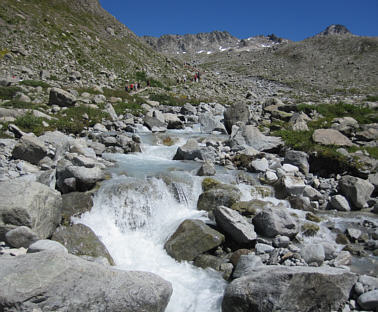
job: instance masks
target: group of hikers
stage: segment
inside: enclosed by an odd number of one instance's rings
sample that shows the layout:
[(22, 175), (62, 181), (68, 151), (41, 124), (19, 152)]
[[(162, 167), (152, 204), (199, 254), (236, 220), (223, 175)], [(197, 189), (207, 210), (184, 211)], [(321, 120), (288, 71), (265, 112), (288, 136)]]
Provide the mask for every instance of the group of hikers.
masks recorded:
[[(195, 82), (199, 82), (201, 78), (201, 74), (198, 70), (198, 73), (197, 71), (193, 77), (191, 77), (190, 81)], [(182, 78), (177, 78), (177, 84), (184, 83), (188, 82), (187, 81), (187, 77), (185, 76)]]
[[(141, 85), (140, 82), (135, 82), (137, 83), (126, 84), (125, 86), (125, 90), (126, 92), (137, 91), (140, 89), (141, 89)], [(147, 87), (151, 86), (150, 85), (150, 81), (148, 79), (146, 82)]]

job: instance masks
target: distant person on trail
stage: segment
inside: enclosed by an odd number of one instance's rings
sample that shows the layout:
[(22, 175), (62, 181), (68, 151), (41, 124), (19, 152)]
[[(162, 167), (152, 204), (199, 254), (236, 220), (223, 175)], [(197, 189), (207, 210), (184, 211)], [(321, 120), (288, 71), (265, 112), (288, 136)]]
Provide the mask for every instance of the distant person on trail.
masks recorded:
[(194, 82), (197, 82), (198, 77), (197, 76), (197, 72), (194, 77)]
[(200, 72), (198, 72), (197, 75), (198, 81), (200, 81)]
[(137, 88), (140, 89), (141, 87), (141, 85), (138, 81), (137, 86)]
[(125, 91), (128, 92), (129, 92), (129, 86), (127, 85), (125, 85)]
[(130, 91), (132, 91), (134, 87), (134, 85), (132, 83), (130, 86)]
[(147, 80), (147, 87), (150, 87), (150, 80)]

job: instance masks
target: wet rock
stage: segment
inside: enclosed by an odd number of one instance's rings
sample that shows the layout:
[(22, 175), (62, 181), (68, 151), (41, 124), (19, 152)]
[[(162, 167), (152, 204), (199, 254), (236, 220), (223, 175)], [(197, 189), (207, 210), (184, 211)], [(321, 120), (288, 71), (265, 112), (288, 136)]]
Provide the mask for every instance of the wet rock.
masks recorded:
[(213, 116), (213, 115), (209, 113), (204, 113), (206, 114), (200, 114), (199, 117), (199, 122), (201, 126), (201, 131), (205, 133), (211, 133), (214, 131), (218, 131), (222, 133), (227, 133), (227, 131), (223, 123), (221, 122), (219, 117)]
[(267, 159), (265, 158), (261, 158), (263, 159), (257, 159), (252, 161), (249, 166), (249, 171), (258, 173), (259, 172), (266, 172), (269, 168), (269, 164)]
[(70, 223), (72, 216), (79, 217), (83, 213), (91, 210), (93, 203), (92, 196), (90, 193), (78, 192), (73, 192), (62, 195), (62, 223), (66, 225)]
[(232, 275), (234, 279), (246, 276), (251, 273), (252, 273), (260, 267), (263, 267), (264, 265), (260, 256), (258, 256), (253, 253), (245, 255), (240, 255), (239, 260)]
[(230, 261), (235, 267), (239, 261), (240, 257), (243, 255), (247, 255), (253, 252), (249, 249), (239, 249), (234, 252), (233, 251), (231, 258), (230, 256)]
[(338, 185), (341, 194), (345, 196), (353, 205), (352, 208), (357, 209), (361, 209), (367, 206), (367, 202), (371, 195), (374, 190), (374, 186), (368, 181), (354, 176), (346, 175), (341, 178)]
[(173, 160), (195, 160), (196, 158), (200, 160), (205, 160), (214, 161), (215, 157), (216, 156), (212, 153), (211, 153), (208, 147), (200, 147), (197, 142), (197, 141), (193, 139), (189, 139), (186, 143), (185, 145), (178, 147), (178, 148), (174, 157)]
[(223, 206), (230, 207), (235, 203), (239, 201), (241, 197), (241, 193), (239, 189), (233, 186), (224, 184), (220, 184), (215, 187), (208, 190), (200, 195), (197, 204), (197, 209), (199, 210), (212, 211), (219, 206)]
[(259, 266), (256, 270), (247, 275), (235, 280), (227, 287), (222, 304), (222, 312), (243, 312), (251, 311), (252, 306), (254, 311), (273, 311), (278, 310), (296, 312), (325, 311), (337, 310), (345, 304), (349, 297), (349, 294), (356, 280), (355, 275), (345, 270), (323, 267), (317, 268), (309, 267), (265, 266)]
[(260, 209), (262, 204), (263, 206), (266, 202), (261, 201), (257, 200), (253, 200), (249, 201), (239, 201), (235, 203), (231, 206), (231, 209), (238, 211), (241, 215), (248, 216), (256, 215), (259, 207)]
[(164, 247), (168, 254), (179, 261), (185, 260), (189, 261), (193, 260), (200, 254), (219, 246), (224, 240), (224, 236), (220, 233), (207, 226), (203, 221), (197, 220), (189, 220), (191, 219), (183, 221), (178, 228), (165, 244)]
[(275, 237), (272, 242), (273, 246), (277, 248), (287, 248), (289, 246), (290, 242), (290, 238), (286, 236), (280, 236), (282, 235)]
[(280, 199), (285, 199), (289, 196), (301, 196), (303, 193), (306, 186), (303, 179), (302, 178), (290, 175), (284, 175), (273, 185), (276, 192), (276, 197)]
[(260, 255), (265, 253), (269, 253), (273, 251), (274, 249), (275, 248), (270, 245), (261, 243), (257, 243), (255, 246), (255, 250), (257, 255)]
[(223, 273), (222, 275), (225, 280), (228, 280), (231, 276), (233, 268), (233, 264), (225, 262), (225, 260), (221, 259), (218, 257), (210, 255), (199, 255), (199, 256), (195, 258), (194, 263), (195, 266), (200, 267), (205, 269), (207, 268), (211, 268), (215, 270)]
[(214, 165), (213, 163), (209, 161), (205, 161), (203, 165), (200, 168), (197, 173), (198, 176), (214, 176), (216, 174), (216, 170)]
[(62, 199), (60, 193), (38, 182), (16, 181), (0, 182), (0, 240), (4, 240), (5, 233), (19, 226), (26, 226), (33, 230), (40, 238), (45, 238), (51, 236), (61, 219)]
[(162, 122), (156, 118), (147, 116), (145, 116), (144, 119), (144, 125), (149, 129), (152, 131), (156, 130), (157, 129), (162, 129), (166, 128), (166, 127), (165, 123)]
[(103, 243), (99, 239), (93, 231), (88, 227), (82, 224), (76, 224), (67, 227), (63, 226), (57, 228), (51, 239), (60, 243), (67, 248), (68, 252), (75, 255), (79, 256), (84, 255), (95, 257), (104, 257), (108, 260), (111, 265), (114, 265), (114, 261)]
[(282, 235), (287, 236), (292, 238), (299, 232), (299, 228), (297, 223), (291, 216), (288, 211), (282, 209), (266, 208), (255, 216), (253, 219), (253, 223), (255, 227), (255, 231), (260, 235), (273, 238), (278, 235)]
[(16, 159), (21, 159), (29, 162), (33, 164), (38, 165), (39, 161), (48, 155), (48, 151), (43, 142), (39, 139), (35, 137), (28, 135), (24, 135), (20, 140), (13, 150), (12, 157)]
[(22, 247), (27, 248), (33, 243), (39, 239), (38, 235), (34, 232), (28, 227), (24, 226), (21, 226), (7, 232), (5, 236), (6, 242), (13, 247), (18, 248)]
[(236, 211), (226, 207), (222, 206), (218, 206), (213, 212), (215, 217), (216, 222), (219, 228), (229, 235), (235, 242), (242, 245), (245, 244), (251, 244), (256, 240), (257, 236), (254, 230), (254, 226), (250, 223), (242, 216)]
[(0, 309), (7, 309), (29, 311), (36, 310), (40, 311), (69, 310), (73, 312), (86, 311), (101, 312), (99, 311), (164, 312), (172, 292), (171, 284), (153, 273), (115, 270), (105, 266), (84, 260), (72, 255), (59, 252), (40, 252), (14, 258), (0, 257), (0, 278), (3, 282), (0, 291)]

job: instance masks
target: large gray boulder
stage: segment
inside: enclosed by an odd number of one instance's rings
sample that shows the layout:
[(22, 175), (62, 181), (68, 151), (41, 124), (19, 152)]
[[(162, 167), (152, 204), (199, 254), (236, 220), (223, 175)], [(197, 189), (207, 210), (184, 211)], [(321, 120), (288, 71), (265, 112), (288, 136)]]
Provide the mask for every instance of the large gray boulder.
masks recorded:
[(204, 210), (209, 212), (215, 210), (219, 206), (223, 206), (230, 207), (237, 202), (240, 201), (241, 195), (240, 191), (237, 187), (230, 185), (224, 184), (220, 184), (202, 193), (199, 197), (197, 204), (197, 210)]
[(374, 190), (374, 185), (368, 181), (354, 176), (346, 175), (341, 178), (339, 182), (338, 186), (340, 193), (346, 197), (350, 202), (352, 204), (352, 208), (357, 209), (361, 209), (367, 206), (367, 202), (370, 198), (370, 197)]
[(83, 213), (90, 211), (93, 206), (92, 194), (88, 192), (70, 192), (72, 193), (62, 194), (62, 214), (63, 224), (69, 224), (72, 216), (79, 216)]
[(66, 160), (62, 160), (58, 162), (57, 171), (57, 189), (63, 193), (68, 193), (73, 191), (77, 191), (84, 192), (92, 189), (96, 184), (96, 183), (105, 179), (105, 174), (103, 170), (97, 166), (92, 168), (88, 168), (80, 166), (75, 166), (70, 162)]
[(5, 233), (19, 226), (26, 226), (33, 230), (40, 238), (46, 238), (52, 235), (61, 219), (62, 201), (60, 193), (43, 184), (36, 182), (19, 181), (13, 180), (13, 181), (0, 183), (0, 240), (5, 240)]
[(173, 160), (195, 160), (196, 158), (200, 160), (207, 160), (213, 162), (215, 158), (215, 154), (211, 152), (208, 147), (199, 146), (199, 145), (195, 139), (190, 139), (182, 146), (178, 147), (178, 148), (175, 155), (174, 154)]
[(285, 153), (284, 163), (293, 164), (291, 165), (297, 166), (306, 176), (309, 172), (309, 168), (310, 168), (308, 160), (309, 157), (307, 153), (299, 151), (291, 150), (287, 150)]
[(251, 244), (256, 240), (257, 236), (254, 230), (254, 226), (250, 223), (241, 215), (237, 211), (223, 206), (219, 206), (213, 211), (217, 225), (221, 229), (226, 233), (231, 236), (234, 241), (239, 244)]
[(248, 105), (247, 105), (243, 103), (236, 103), (228, 107), (224, 113), (224, 123), (228, 133), (231, 133), (232, 127), (234, 125), (238, 122), (247, 123), (250, 118), (250, 111)]
[(368, 310), (373, 310), (377, 311), (378, 307), (378, 289), (370, 291), (369, 291), (359, 296), (358, 301), (358, 303), (363, 309)]
[(231, 136), (231, 145), (236, 145), (246, 147), (252, 147), (258, 151), (271, 151), (280, 148), (283, 144), (282, 138), (271, 136), (266, 136), (260, 132), (260, 131), (257, 127), (250, 125), (246, 125), (241, 128), (237, 129)]
[(271, 265), (269, 266), (258, 266), (255, 271), (246, 276), (237, 279), (230, 283), (226, 290), (222, 304), (222, 312), (248, 312), (252, 311), (257, 312), (280, 311), (301, 312), (338, 310), (347, 302), (351, 290), (356, 280), (356, 276), (345, 270), (327, 267), (313, 268), (315, 267), (291, 267)]
[(59, 88), (53, 88), (50, 90), (49, 99), (49, 105), (57, 105), (61, 107), (71, 107), (75, 105), (76, 101), (76, 97), (72, 94), (66, 91)]
[(105, 246), (91, 229), (85, 225), (81, 224), (76, 224), (67, 227), (63, 226), (57, 228), (51, 239), (60, 243), (67, 248), (68, 252), (77, 256), (84, 255), (90, 256), (95, 258), (99, 257), (103, 257), (107, 258), (110, 264), (114, 265), (114, 261)]
[(201, 131), (207, 133), (211, 133), (214, 131), (218, 131), (222, 133), (227, 133), (227, 131), (224, 125), (221, 121), (221, 118), (217, 116), (211, 115), (213, 114), (206, 112), (208, 113), (200, 114), (199, 117), (199, 122), (201, 126)]
[(179, 261), (185, 260), (190, 261), (194, 260), (199, 255), (220, 245), (225, 239), (223, 235), (209, 227), (202, 220), (194, 220), (188, 219), (181, 223), (180, 225), (173, 235), (169, 238), (164, 247), (168, 254)]
[(170, 283), (150, 272), (122, 271), (84, 260), (72, 255), (59, 252), (50, 252), (46, 251), (17, 257), (0, 257), (0, 279), (2, 283), (0, 290), (0, 311), (66, 311), (75, 312), (90, 311), (94, 312), (113, 311), (136, 312), (163, 312), (168, 304), (172, 291)]
[(341, 133), (337, 130), (333, 129), (316, 129), (313, 134), (312, 138), (315, 143), (318, 143), (324, 145), (346, 146), (352, 146), (354, 145), (350, 139)]
[(14, 148), (11, 156), (15, 159), (19, 159), (27, 161), (33, 164), (38, 165), (39, 161), (45, 157), (46, 157), (48, 153), (47, 149), (44, 144), (41, 140), (35, 137), (28, 135), (23, 135), (19, 142)]
[(253, 223), (255, 227), (255, 231), (260, 235), (272, 238), (276, 237), (278, 235), (289, 236), (287, 237), (293, 238), (299, 231), (299, 227), (297, 223), (286, 209), (282, 208), (266, 208), (256, 215), (253, 219)]

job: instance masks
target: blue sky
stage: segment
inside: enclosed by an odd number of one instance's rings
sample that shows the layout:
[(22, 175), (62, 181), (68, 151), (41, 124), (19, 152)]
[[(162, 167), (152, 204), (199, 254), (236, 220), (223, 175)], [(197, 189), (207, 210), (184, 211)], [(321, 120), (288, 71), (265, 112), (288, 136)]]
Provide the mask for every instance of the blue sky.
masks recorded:
[(265, 35), (273, 33), (278, 36), (297, 41), (311, 36), (323, 30), (331, 24), (344, 24), (353, 34), (368, 36), (378, 36), (378, 0), (226, 0), (192, 0), (188, 1), (178, 0), (143, 0), (139, 1), (119, 0), (99, 0), (102, 6), (135, 33), (140, 36), (144, 35), (159, 36), (166, 34), (180, 34), (204, 32), (209, 32), (215, 30), (226, 30), (238, 38), (244, 38), (261, 34)]

